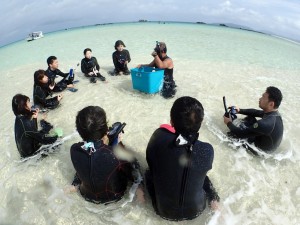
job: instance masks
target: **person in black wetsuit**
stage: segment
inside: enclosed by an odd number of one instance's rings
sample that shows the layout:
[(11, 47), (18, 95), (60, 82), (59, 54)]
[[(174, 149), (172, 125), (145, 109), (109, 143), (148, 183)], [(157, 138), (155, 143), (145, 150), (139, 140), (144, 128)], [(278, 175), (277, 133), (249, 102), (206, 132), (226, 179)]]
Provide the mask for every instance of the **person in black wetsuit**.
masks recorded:
[[(54, 85), (53, 92), (60, 92), (64, 90), (68, 87), (70, 88), (74, 88), (73, 79), (74, 81), (74, 73), (72, 77), (71, 77), (69, 73), (65, 73), (61, 72), (58, 68), (58, 62), (57, 57), (53, 56), (49, 56), (47, 60), (48, 67), (46, 71), (46, 75), (48, 76), (49, 80), (49, 85)], [(55, 79), (57, 75), (58, 75), (64, 78), (56, 84)]]
[(72, 145), (70, 152), (73, 165), (76, 171), (76, 175), (72, 185), (78, 185), (81, 194), (86, 200), (96, 203), (107, 203), (120, 200), (123, 196), (126, 190), (128, 182), (138, 181), (137, 175), (139, 174), (137, 161), (131, 156), (131, 160), (127, 159), (121, 159), (120, 155), (117, 152), (118, 148), (121, 153), (130, 153), (123, 149), (119, 149), (119, 146), (112, 148), (107, 135), (108, 129), (105, 110), (97, 106), (89, 106), (79, 111), (76, 120), (76, 126), (77, 130), (84, 141)]
[[(239, 109), (237, 106), (236, 109), (237, 113), (242, 114), (247, 116), (240, 125), (236, 126), (232, 121), (230, 117), (228, 118), (224, 115), (224, 122), (230, 130), (229, 136), (230, 135), (237, 138), (246, 138), (249, 143), (254, 143), (255, 146), (266, 152), (270, 152), (275, 150), (280, 144), (283, 136), (283, 122), (281, 116), (278, 111), (278, 107), (280, 106), (282, 99), (282, 94), (280, 90), (275, 87), (271, 86), (266, 89), (262, 96), (259, 100), (259, 107), (263, 110), (247, 109)], [(245, 146), (247, 149), (252, 150), (249, 146)], [(259, 117), (262, 119), (258, 120), (254, 117)]]
[(96, 77), (98, 77), (101, 81), (105, 81), (106, 79), (105, 77), (100, 74), (100, 67), (98, 63), (96, 58), (92, 56), (92, 50), (89, 48), (85, 48), (87, 49), (84, 49), (83, 53), (85, 57), (81, 61), (81, 68), (82, 74), (83, 72), (86, 77), (90, 77), (91, 84), (92, 83), (96, 83)]
[(37, 70), (34, 74), (34, 88), (33, 92), (34, 104), (40, 108), (54, 109), (55, 108), (59, 105), (60, 101), (62, 98), (62, 94), (57, 95), (59, 96), (49, 98), (47, 97), (52, 96), (52, 91), (54, 87), (49, 84), (49, 79), (46, 74), (44, 70)]
[(165, 98), (171, 98), (175, 96), (176, 92), (176, 87), (177, 87), (173, 78), (173, 69), (174, 67), (173, 62), (171, 58), (167, 56), (167, 48), (165, 43), (163, 42), (157, 42), (157, 44), (152, 55), (155, 59), (149, 64), (140, 64), (137, 66), (138, 68), (142, 66), (156, 67), (157, 68), (164, 69), (164, 81), (163, 86), (161, 91), (161, 95)]
[(31, 111), (31, 106), (29, 97), (21, 94), (18, 94), (13, 97), (12, 102), (12, 109), (16, 117), (15, 122), (15, 139), (17, 147), (21, 157), (27, 157), (35, 154), (38, 150), (43, 144), (49, 144), (53, 143), (57, 140), (57, 136), (49, 136), (48, 134), (52, 126), (52, 125), (44, 120), (39, 121), (41, 122), (42, 130), (38, 131), (37, 118), (39, 110)]
[(166, 219), (179, 221), (178, 220), (192, 219), (198, 216), (206, 208), (206, 198), (212, 206), (217, 208), (217, 201), (219, 201), (219, 197), (207, 175), (206, 174), (212, 167), (214, 155), (213, 147), (209, 144), (198, 140), (198, 134), (204, 115), (204, 109), (199, 101), (190, 97), (181, 97), (174, 102), (171, 111), (171, 124), (176, 130), (163, 127), (156, 130), (151, 137), (146, 150), (146, 158), (149, 168), (146, 172), (145, 176), (147, 189), (151, 197), (153, 206), (157, 214)]
[(114, 45), (116, 51), (112, 54), (112, 57), (115, 68), (113, 74), (111, 75), (120, 75), (124, 74), (125, 75), (129, 75), (130, 73), (130, 71), (128, 69), (128, 64), (131, 60), (130, 55), (128, 50), (124, 49), (126, 47), (123, 41), (119, 40), (117, 42), (116, 40), (115, 47)]

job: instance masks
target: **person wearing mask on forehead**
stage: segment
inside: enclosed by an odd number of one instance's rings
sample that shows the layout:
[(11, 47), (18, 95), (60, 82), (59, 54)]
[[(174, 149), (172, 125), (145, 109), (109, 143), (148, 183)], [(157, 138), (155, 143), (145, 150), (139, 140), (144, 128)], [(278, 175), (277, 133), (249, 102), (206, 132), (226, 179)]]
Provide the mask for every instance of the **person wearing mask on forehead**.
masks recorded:
[[(53, 56), (49, 56), (47, 60), (48, 67), (46, 71), (46, 75), (48, 76), (49, 80), (49, 84), (54, 87), (52, 91), (55, 92), (60, 92), (66, 89), (66, 88), (70, 88), (67, 90), (73, 91), (71, 92), (76, 92), (77, 90), (74, 86), (73, 82), (74, 80), (74, 74), (65, 73), (61, 72), (58, 68), (58, 61), (57, 57)], [(56, 76), (60, 76), (64, 78), (63, 79), (57, 83), (55, 82)]]
[(16, 117), (15, 120), (15, 126), (14, 128), (16, 145), (21, 157), (26, 157), (34, 155), (39, 149), (42, 145), (54, 143), (58, 137), (57, 135), (49, 136), (49, 131), (54, 127), (50, 123), (46, 122), (43, 118), (40, 122), (42, 129), (38, 131), (37, 118), (39, 113), (39, 109), (31, 109), (31, 105), (29, 97), (21, 94), (18, 94), (13, 97), (12, 102), (12, 109)]
[(130, 55), (128, 50), (124, 49), (126, 47), (123, 41), (122, 40), (118, 40), (117, 42), (116, 40), (115, 47), (114, 45), (116, 51), (112, 54), (112, 57), (115, 68), (113, 74), (111, 75), (120, 75), (124, 74), (125, 75), (129, 75), (130, 73), (130, 71), (128, 69), (128, 64), (131, 60)]
[(173, 71), (174, 65), (172, 59), (168, 56), (167, 55), (167, 47), (165, 43), (163, 42), (157, 42), (157, 43), (152, 54), (151, 54), (154, 58), (152, 62), (148, 64), (139, 64), (137, 67), (139, 68), (143, 66), (154, 67), (162, 69), (164, 69), (164, 79), (163, 86), (161, 91), (161, 95), (165, 98), (172, 98), (175, 96), (176, 92), (176, 87), (177, 87), (173, 78)]
[(46, 74), (44, 70), (37, 70), (34, 74), (34, 90), (33, 92), (34, 104), (40, 108), (54, 109), (55, 108), (59, 105), (60, 101), (62, 98), (62, 94), (57, 95), (59, 96), (52, 97), (52, 91), (54, 87), (49, 84), (49, 79)]
[(81, 60), (81, 70), (82, 72), (85, 76), (90, 78), (90, 82), (92, 83), (96, 83), (97, 82), (96, 78), (98, 78), (102, 81), (106, 81), (106, 78), (100, 74), (100, 67), (96, 58), (92, 56), (92, 50), (89, 48), (85, 48), (87, 49), (84, 49), (83, 53), (85, 57)]

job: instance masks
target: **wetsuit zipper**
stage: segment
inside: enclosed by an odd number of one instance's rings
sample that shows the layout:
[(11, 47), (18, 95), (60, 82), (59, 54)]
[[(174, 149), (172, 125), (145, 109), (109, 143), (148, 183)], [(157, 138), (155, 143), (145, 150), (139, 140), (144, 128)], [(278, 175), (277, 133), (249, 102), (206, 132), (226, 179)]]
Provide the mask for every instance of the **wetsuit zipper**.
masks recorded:
[(92, 174), (92, 158), (93, 152), (90, 156), (89, 154), (90, 161), (89, 159), (90, 167), (90, 173), (91, 187), (94, 194), (96, 193), (95, 188), (95, 187)]
[(189, 173), (189, 169), (191, 164), (191, 152), (188, 147), (187, 150), (187, 158), (188, 162), (187, 166), (184, 167), (184, 169), (182, 179), (180, 195), (180, 199), (179, 204), (180, 208), (182, 207), (185, 199), (185, 195), (187, 186)]

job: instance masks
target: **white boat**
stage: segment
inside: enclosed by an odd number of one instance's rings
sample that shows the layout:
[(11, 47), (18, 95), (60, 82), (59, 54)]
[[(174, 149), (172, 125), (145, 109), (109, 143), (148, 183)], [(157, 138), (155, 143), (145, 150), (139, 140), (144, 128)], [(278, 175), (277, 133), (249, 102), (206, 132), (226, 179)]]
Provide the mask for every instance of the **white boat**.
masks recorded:
[(43, 31), (35, 31), (37, 32), (33, 32), (29, 34), (26, 40), (29, 41), (31, 41), (44, 37), (44, 36), (42, 32)]

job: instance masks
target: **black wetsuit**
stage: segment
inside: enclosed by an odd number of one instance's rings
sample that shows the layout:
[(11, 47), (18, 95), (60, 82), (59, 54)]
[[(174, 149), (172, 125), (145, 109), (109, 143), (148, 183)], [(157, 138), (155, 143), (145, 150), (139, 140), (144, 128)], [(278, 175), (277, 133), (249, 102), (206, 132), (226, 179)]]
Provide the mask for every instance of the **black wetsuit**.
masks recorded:
[[(278, 111), (268, 112), (270, 113), (265, 113), (261, 110), (249, 109), (240, 109), (239, 113), (242, 114), (247, 115), (245, 123), (239, 126), (235, 126), (231, 121), (227, 125), (230, 130), (236, 137), (241, 138), (247, 138), (250, 144), (254, 142), (255, 146), (259, 148), (264, 151), (271, 151), (276, 149), (280, 144), (282, 139), (283, 133), (283, 124), (281, 116)], [(256, 120), (255, 117), (260, 117), (260, 120)]]
[(127, 65), (126, 63), (125, 65), (125, 61), (128, 61), (128, 64), (131, 60), (130, 55), (128, 50), (124, 49), (122, 50), (124, 51), (115, 51), (112, 55), (113, 62), (115, 67), (115, 73), (123, 72), (128, 74), (129, 72)]
[(47, 132), (44, 128), (40, 131), (37, 130), (37, 120), (35, 119), (31, 119), (26, 116), (21, 115), (17, 115), (15, 121), (15, 139), (18, 150), (21, 156), (21, 157), (25, 157), (33, 155), (42, 145), (43, 144), (49, 144), (53, 143), (57, 140), (57, 136), (52, 136), (52, 137), (47, 135), (48, 131)]
[[(212, 167), (214, 155), (213, 147), (209, 144), (197, 140), (194, 145), (191, 153), (185, 146), (176, 146), (175, 142), (178, 135), (163, 128), (159, 128), (153, 134), (148, 144), (146, 152), (146, 157), (149, 168), (149, 172), (146, 175), (146, 183), (156, 213), (164, 218), (172, 220), (177, 220), (192, 219), (198, 216), (206, 207), (206, 197), (209, 197), (209, 200), (220, 200), (206, 174)], [(185, 158), (191, 163), (184, 165)]]
[(100, 71), (100, 67), (98, 63), (96, 58), (95, 57), (91, 57), (91, 59), (85, 58), (84, 57), (81, 61), (81, 69), (82, 73), (84, 73), (87, 77), (88, 75), (88, 73), (93, 72), (93, 69), (95, 69), (99, 71)]
[(38, 81), (37, 77), (34, 77), (33, 96), (35, 106), (36, 105), (40, 108), (45, 108), (52, 109), (56, 108), (59, 104), (57, 97), (49, 98), (46, 97), (51, 96), (52, 96), (52, 93), (49, 87), (49, 84), (43, 84)]
[[(167, 68), (165, 69), (164, 70), (164, 81), (163, 86), (161, 91), (161, 95), (165, 98), (171, 98), (175, 96), (176, 92), (176, 86), (175, 82), (173, 78), (173, 68), (171, 69)], [(160, 60), (164, 61), (170, 57), (167, 56)], [(155, 67), (157, 68), (156, 64)]]
[(54, 82), (57, 75), (58, 75), (64, 78), (63, 79), (57, 83), (55, 85), (54, 89), (51, 91), (56, 92), (60, 92), (66, 89), (67, 87), (67, 85), (72, 84), (74, 79), (74, 75), (71, 79), (71, 77), (69, 77), (69, 73), (64, 73), (59, 70), (60, 69), (52, 70), (51, 70), (49, 66), (48, 69), (46, 71), (46, 75), (48, 76), (49, 80), (49, 85)]
[(72, 162), (80, 182), (79, 190), (84, 198), (95, 203), (105, 203), (118, 200), (122, 198), (127, 187), (128, 181), (133, 181), (132, 171), (133, 167), (131, 163), (126, 161), (120, 160), (113, 153), (112, 147), (104, 145), (102, 141), (99, 141), (94, 143), (96, 151), (91, 153), (90, 149), (86, 150), (81, 147), (84, 143), (83, 142), (77, 143), (72, 145), (70, 153)]

